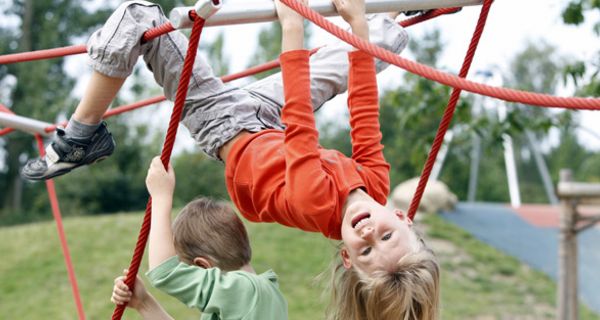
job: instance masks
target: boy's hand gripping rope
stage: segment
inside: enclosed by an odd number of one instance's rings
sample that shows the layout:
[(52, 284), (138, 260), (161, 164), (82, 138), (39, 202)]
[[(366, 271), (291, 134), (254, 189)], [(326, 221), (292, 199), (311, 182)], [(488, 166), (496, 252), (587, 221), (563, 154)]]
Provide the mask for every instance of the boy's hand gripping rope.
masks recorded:
[[(188, 50), (186, 55), (173, 109), (161, 155), (161, 160), (166, 169), (168, 165), (170, 159), (186, 96), (198, 47), (200, 36), (205, 22), (204, 18), (198, 16), (192, 11), (189, 16), (195, 20), (189, 40)], [(149, 234), (151, 218), (152, 202), (151, 196), (149, 197), (143, 221), (127, 276), (125, 282), (129, 288), (133, 291), (135, 281), (142, 258)], [(113, 320), (120, 320), (125, 309), (126, 305), (117, 305), (112, 316)]]

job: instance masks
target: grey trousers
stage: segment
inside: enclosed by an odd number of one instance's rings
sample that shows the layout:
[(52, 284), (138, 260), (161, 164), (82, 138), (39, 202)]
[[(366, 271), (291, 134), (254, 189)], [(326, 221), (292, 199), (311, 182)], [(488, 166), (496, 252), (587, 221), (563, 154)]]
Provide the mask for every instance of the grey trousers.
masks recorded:
[[(198, 55), (195, 62), (182, 119), (183, 123), (202, 150), (211, 157), (218, 159), (218, 151), (228, 141), (243, 130), (257, 132), (266, 129), (284, 129), (279, 116), (284, 103), (283, 86), (281, 73), (275, 74), (242, 88), (223, 83), (213, 72), (210, 66)], [(131, 74), (139, 56), (142, 55), (148, 67), (152, 72), (157, 83), (163, 87), (165, 96), (170, 100), (174, 100), (188, 44), (188, 38), (177, 30), (145, 43), (141, 42), (142, 35), (148, 29), (162, 24), (168, 21), (158, 5), (145, 1), (128, 1), (121, 4), (109, 18), (101, 29), (92, 34), (87, 45), (92, 68), (96, 71), (108, 76), (124, 78)], [(322, 48), (310, 58), (312, 103), (315, 110), (338, 94), (347, 90), (348, 70), (347, 52), (353, 47), (339, 41)], [(385, 14), (369, 16), (370, 37), (371, 42), (399, 54), (407, 46), (408, 36), (405, 30)], [(381, 61), (376, 61), (377, 73), (388, 65)]]

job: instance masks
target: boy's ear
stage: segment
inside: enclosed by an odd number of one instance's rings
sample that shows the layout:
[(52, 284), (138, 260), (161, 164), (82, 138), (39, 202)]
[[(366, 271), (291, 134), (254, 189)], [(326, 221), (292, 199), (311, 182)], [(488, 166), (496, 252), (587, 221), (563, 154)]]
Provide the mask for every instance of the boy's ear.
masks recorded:
[(193, 264), (201, 268), (207, 269), (215, 267), (211, 260), (208, 259), (204, 257), (197, 257), (192, 260)]
[(345, 269), (350, 269), (352, 266), (352, 262), (349, 255), (347, 248), (343, 247), (340, 251), (340, 254), (342, 259), (343, 265)]

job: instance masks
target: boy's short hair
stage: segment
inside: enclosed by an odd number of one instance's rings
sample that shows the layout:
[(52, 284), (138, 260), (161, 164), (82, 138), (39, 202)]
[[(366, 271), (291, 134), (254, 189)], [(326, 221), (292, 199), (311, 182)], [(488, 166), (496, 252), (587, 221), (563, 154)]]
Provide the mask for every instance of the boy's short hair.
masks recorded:
[(239, 217), (227, 203), (202, 197), (192, 201), (185, 206), (173, 222), (174, 246), (181, 261), (192, 265), (195, 257), (205, 257), (211, 260), (216, 266), (224, 271), (237, 270), (251, 261), (251, 250), (246, 229)]
[(332, 289), (332, 297), (328, 311), (328, 320), (422, 320), (434, 320), (438, 319), (439, 297), (439, 266), (432, 251), (420, 240), (420, 247), (418, 251), (406, 255), (399, 260), (394, 271), (379, 271), (367, 276), (355, 268), (345, 269), (341, 263), (333, 268)]

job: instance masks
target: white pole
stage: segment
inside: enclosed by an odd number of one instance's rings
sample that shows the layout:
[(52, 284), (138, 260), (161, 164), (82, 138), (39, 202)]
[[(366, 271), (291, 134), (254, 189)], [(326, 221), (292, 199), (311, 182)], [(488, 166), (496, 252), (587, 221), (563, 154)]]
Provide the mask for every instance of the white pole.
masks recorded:
[(428, 181), (434, 181), (438, 180), (440, 174), (446, 157), (451, 143), (454, 135), (453, 131), (447, 131), (449, 132), (445, 135), (443, 144), (438, 154), (434, 163), (430, 177)]
[(49, 134), (44, 130), (52, 124), (12, 114), (0, 112), (0, 125), (7, 127), (10, 127), (15, 129), (33, 134), (39, 134), (43, 136), (48, 136)]
[[(520, 207), (521, 203), (520, 193), (518, 179), (513, 145), (513, 141), (511, 136), (507, 134), (502, 135), (503, 140), (504, 154), (505, 164), (511, 203), (512, 207)], [(507, 114), (507, 110), (506, 106), (503, 102), (499, 102), (497, 107), (498, 117), (500, 122), (505, 122)]]
[(507, 134), (502, 135), (503, 140), (504, 152), (505, 163), (507, 174), (508, 184), (510, 197), (511, 201), (511, 205), (516, 208), (521, 206), (521, 201), (516, 167), (514, 155), (513, 144), (512, 138)]
[[(264, 0), (262, 1), (250, 1), (243, 4), (229, 4), (225, 0), (219, 11), (206, 21), (206, 26), (215, 26), (274, 21), (277, 17), (274, 2)], [(425, 10), (440, 8), (462, 7), (469, 6), (481, 5), (484, 0), (367, 0), (366, 7), (367, 13), (374, 13), (400, 11)], [(184, 28), (190, 28), (192, 24), (188, 17), (190, 10), (194, 10), (194, 7), (179, 7), (172, 10), (169, 17), (174, 27), (179, 29)], [(315, 0), (310, 2), (310, 7), (322, 15), (329, 16), (337, 15), (335, 8), (330, 0)]]
[(481, 160), (481, 138), (475, 131), (472, 135), (472, 147), (470, 157), (470, 169), (467, 200), (469, 202), (475, 202), (476, 199), (479, 167)]
[(526, 137), (533, 153), (536, 164), (539, 172), (542, 179), (545, 190), (550, 203), (550, 204), (555, 205), (559, 203), (558, 199), (555, 193), (551, 178), (550, 173), (539, 147), (537, 140), (532, 132), (528, 130), (525, 130)]

